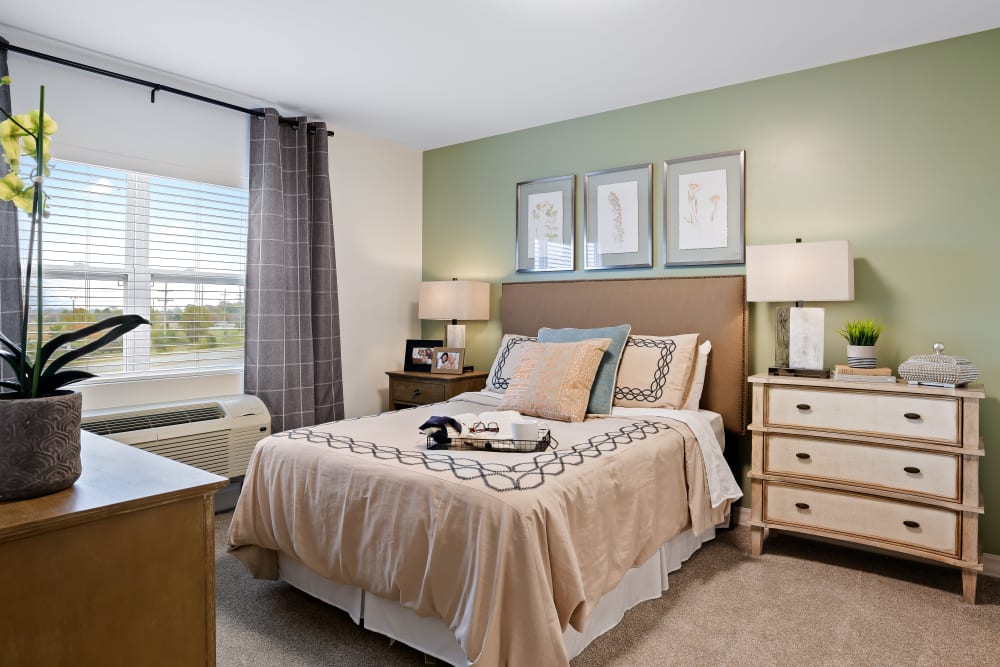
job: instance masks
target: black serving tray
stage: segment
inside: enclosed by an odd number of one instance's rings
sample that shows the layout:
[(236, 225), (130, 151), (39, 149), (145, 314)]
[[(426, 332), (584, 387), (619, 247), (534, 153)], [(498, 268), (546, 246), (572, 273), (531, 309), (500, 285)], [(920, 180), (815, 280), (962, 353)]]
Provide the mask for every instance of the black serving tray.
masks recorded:
[(539, 440), (523, 440), (492, 438), (476, 438), (466, 437), (452, 438), (442, 443), (435, 442), (433, 438), (428, 436), (426, 444), (428, 450), (469, 450), (514, 453), (524, 453), (541, 452), (550, 448), (553, 442), (550, 432), (546, 431)]

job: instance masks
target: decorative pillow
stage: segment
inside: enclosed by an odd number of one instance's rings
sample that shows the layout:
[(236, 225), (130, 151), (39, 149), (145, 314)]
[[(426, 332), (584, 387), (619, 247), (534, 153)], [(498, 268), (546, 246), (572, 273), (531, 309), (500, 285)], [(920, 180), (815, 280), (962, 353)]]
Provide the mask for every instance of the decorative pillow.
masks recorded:
[(529, 342), (524, 345), (520, 363), (514, 373), (504, 397), (499, 405), (498, 410), (515, 410), (524, 415), (531, 415), (553, 420), (575, 422), (582, 421), (585, 416), (593, 382), (606, 349), (611, 345), (611, 339), (603, 338), (570, 343), (549, 343)]
[(614, 405), (622, 407), (643, 407), (676, 409), (683, 406), (694, 368), (698, 333), (666, 337), (650, 336), (630, 336), (626, 343), (614, 391)]
[(507, 390), (512, 376), (520, 361), (526, 343), (536, 341), (535, 337), (524, 336), (508, 334), (504, 334), (496, 357), (488, 374), (485, 389), (492, 392), (503, 393)]
[(632, 325), (624, 324), (618, 326), (588, 329), (575, 329), (571, 328), (559, 329), (541, 328), (538, 333), (538, 342), (571, 342), (591, 339), (610, 338), (611, 342), (604, 355), (594, 380), (586, 412), (590, 414), (610, 414), (615, 388), (615, 378), (622, 357), (622, 353)]
[(697, 347), (697, 356), (692, 379), (687, 397), (684, 403), (683, 409), (688, 410), (698, 410), (700, 406), (700, 399), (702, 395), (707, 368), (708, 358), (712, 348), (710, 341), (706, 340)]

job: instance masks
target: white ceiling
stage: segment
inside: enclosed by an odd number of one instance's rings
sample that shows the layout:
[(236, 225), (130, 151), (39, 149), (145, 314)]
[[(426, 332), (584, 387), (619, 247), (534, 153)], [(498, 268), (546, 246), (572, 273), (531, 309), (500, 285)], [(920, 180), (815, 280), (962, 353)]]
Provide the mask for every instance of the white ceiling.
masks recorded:
[(993, 0), (360, 0), (178, 0), (151, 2), (112, 0), (49, 0), (0, 10), (0, 22), (115, 57), (307, 112), (311, 117), (422, 149), (431, 148), (999, 27), (1000, 2)]

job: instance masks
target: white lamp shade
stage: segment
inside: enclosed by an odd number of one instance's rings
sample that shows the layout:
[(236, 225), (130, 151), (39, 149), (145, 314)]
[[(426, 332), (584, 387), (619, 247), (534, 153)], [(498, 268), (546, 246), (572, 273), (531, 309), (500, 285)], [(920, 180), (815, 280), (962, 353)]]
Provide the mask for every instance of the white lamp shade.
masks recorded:
[(747, 302), (828, 301), (848, 301), (854, 299), (853, 253), (850, 241), (819, 242), (748, 246), (746, 250)]
[(453, 280), (451, 281), (434, 281), (421, 283), (419, 292), (418, 315), (419, 319), (436, 320), (489, 320), (490, 283), (482, 282)]

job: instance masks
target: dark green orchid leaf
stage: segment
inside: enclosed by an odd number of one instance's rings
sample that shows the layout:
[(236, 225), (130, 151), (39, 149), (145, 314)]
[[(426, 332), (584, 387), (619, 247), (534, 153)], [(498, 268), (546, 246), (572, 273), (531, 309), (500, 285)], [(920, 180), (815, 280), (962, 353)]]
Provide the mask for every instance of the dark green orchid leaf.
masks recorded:
[[(76, 331), (64, 333), (54, 338), (44, 345), (37, 363), (41, 364), (43, 369), (42, 378), (53, 376), (65, 365), (83, 356), (112, 342), (128, 332), (143, 324), (149, 324), (148, 320), (138, 315), (123, 315), (111, 317), (89, 326)], [(61, 346), (87, 337), (106, 329), (110, 329), (103, 336), (84, 345), (79, 348), (68, 351), (46, 365), (48, 358)]]
[(20, 349), (20, 347), (12, 341), (5, 335), (0, 331), (0, 343), (7, 347), (12, 352), (19, 355), (23, 355), (24, 351)]
[(11, 389), (18, 393), (22, 393), (22, 387), (18, 384), (13, 382), (5, 381), (0, 381), (0, 387)]
[[(110, 317), (80, 329), (63, 333), (53, 338), (43, 345), (39, 357), (39, 362), (44, 369), (50, 358), (61, 347), (117, 326), (124, 325), (131, 325), (118, 335), (124, 334), (142, 324), (150, 323), (139, 315), (122, 315)], [(114, 339), (104, 342), (100, 347)]]
[[(22, 354), (5, 350), (0, 350), (0, 359), (4, 359), (14, 370), (19, 372), (21, 367), (22, 361), (24, 362), (24, 368), (33, 370), (31, 365)], [(29, 375), (32, 371), (28, 371)]]
[(66, 370), (47, 376), (43, 376), (40, 383), (39, 390), (39, 395), (48, 395), (67, 385), (87, 379), (97, 377), (92, 373), (81, 370)]

